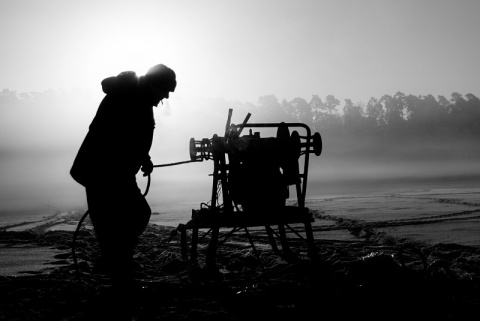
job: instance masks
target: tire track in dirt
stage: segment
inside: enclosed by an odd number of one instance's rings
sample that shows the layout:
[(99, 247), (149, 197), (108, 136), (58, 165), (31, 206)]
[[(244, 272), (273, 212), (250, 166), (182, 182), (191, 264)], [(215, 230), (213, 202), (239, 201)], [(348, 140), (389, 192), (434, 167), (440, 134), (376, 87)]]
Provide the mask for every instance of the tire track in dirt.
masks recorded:
[(418, 200), (425, 200), (434, 201), (440, 203), (456, 205), (460, 205), (476, 207), (480, 207), (480, 203), (472, 202), (468, 202), (457, 199), (451, 198), (441, 198), (429, 197), (409, 196), (397, 194), (392, 194), (388, 197), (393, 198), (413, 199)]
[[(480, 203), (474, 202), (468, 202), (457, 199), (449, 198), (442, 198), (419, 196), (409, 196), (398, 194), (391, 194), (386, 196), (389, 198), (423, 200), (452, 205), (466, 206), (473, 207), (477, 207), (476, 209), (451, 213), (434, 215), (427, 217), (390, 220), (371, 222), (346, 218), (337, 215), (327, 215), (320, 211), (314, 211), (314, 217), (321, 220), (324, 219), (334, 221), (336, 225), (326, 226), (314, 226), (314, 231), (329, 231), (345, 229), (352, 229), (356, 231), (360, 228), (374, 228), (395, 227), (411, 225), (421, 225), (432, 224), (450, 221), (458, 221), (476, 219), (480, 219)], [(339, 199), (344, 199), (348, 197), (340, 197), (333, 199), (327, 199), (323, 201), (333, 201)]]

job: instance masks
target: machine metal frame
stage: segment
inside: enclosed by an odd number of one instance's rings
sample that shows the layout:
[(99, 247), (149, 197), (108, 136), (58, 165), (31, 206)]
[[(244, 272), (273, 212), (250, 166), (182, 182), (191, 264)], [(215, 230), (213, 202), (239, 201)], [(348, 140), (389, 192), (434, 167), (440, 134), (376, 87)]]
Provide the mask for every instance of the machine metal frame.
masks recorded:
[[(264, 227), (273, 251), (280, 253), (276, 243), (275, 236), (280, 239), (283, 255), (288, 256), (292, 254), (288, 244), (286, 228), (290, 229), (300, 238), (306, 239), (289, 225), (292, 224), (303, 224), (307, 242), (309, 255), (314, 255), (315, 251), (313, 234), (312, 230), (313, 214), (305, 207), (309, 162), (309, 155), (314, 152), (318, 157), (321, 153), (322, 145), (320, 134), (316, 133), (312, 135), (309, 127), (302, 123), (248, 123), (249, 113), (241, 125), (230, 124), (232, 112), (230, 109), (224, 137), (214, 135), (212, 139), (203, 139), (197, 142), (192, 138), (190, 142), (190, 154), (192, 161), (213, 159), (214, 166), (212, 175), (213, 179), (210, 204), (202, 203), (201, 208), (197, 210), (192, 210), (192, 219), (181, 228), (181, 245), (183, 258), (188, 260), (187, 237), (187, 230), (191, 230), (191, 240), (190, 261), (197, 263), (199, 242), (210, 234), (206, 255), (206, 262), (209, 267), (216, 267), (217, 248), (222, 244), (233, 234), (241, 230), (245, 231), (252, 247), (256, 253), (255, 246), (248, 230), (252, 227)], [(251, 130), (263, 128), (277, 129), (277, 137), (264, 142), (268, 146), (273, 146), (288, 158), (290, 182), (285, 186), (295, 185), (297, 200), (295, 205), (279, 205), (256, 208), (244, 208), (236, 202), (232, 190), (233, 179), (232, 173), (239, 160), (234, 159), (239, 148), (237, 143), (250, 139), (256, 141), (261, 140), (258, 133), (253, 134)], [(306, 135), (300, 136), (296, 130), (290, 136), (290, 129), (302, 129)], [(220, 229), (231, 229), (220, 241)], [(198, 238), (200, 229), (209, 229), (202, 237)], [(250, 135), (240, 136), (244, 129), (249, 129)], [(271, 227), (278, 226), (278, 233)], [(302, 156), (303, 166), (299, 165)]]

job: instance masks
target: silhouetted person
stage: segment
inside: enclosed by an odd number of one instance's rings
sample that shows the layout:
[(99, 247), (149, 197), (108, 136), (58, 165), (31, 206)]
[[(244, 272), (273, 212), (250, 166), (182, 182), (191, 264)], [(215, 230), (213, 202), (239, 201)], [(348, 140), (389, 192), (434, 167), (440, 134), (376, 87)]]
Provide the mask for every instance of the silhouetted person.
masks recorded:
[(152, 172), (153, 166), (149, 154), (152, 142), (155, 124), (152, 106), (157, 106), (162, 99), (169, 98), (169, 93), (174, 91), (176, 86), (176, 76), (172, 69), (160, 64), (149, 69), (145, 76), (138, 77), (134, 72), (123, 72), (116, 76), (107, 78), (102, 81), (102, 88), (106, 95), (102, 101), (79, 150), (70, 173), (75, 180), (86, 188), (87, 199), (90, 215), (102, 253), (102, 257), (114, 286), (125, 288), (130, 286), (133, 280), (132, 269), (134, 248), (147, 225), (151, 215), (151, 210), (136, 183), (136, 175), (140, 169), (147, 175)]

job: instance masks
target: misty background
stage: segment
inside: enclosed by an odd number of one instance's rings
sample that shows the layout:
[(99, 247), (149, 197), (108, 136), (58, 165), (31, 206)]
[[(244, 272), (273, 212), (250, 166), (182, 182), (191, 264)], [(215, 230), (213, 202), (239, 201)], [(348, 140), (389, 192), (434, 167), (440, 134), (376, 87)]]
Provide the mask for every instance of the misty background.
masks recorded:
[[(479, 166), (480, 162), (480, 99), (472, 94), (452, 93), (450, 97), (426, 95), (417, 96), (398, 93), (371, 98), (366, 102), (353, 103), (350, 99), (340, 100), (331, 95), (322, 98), (316, 95), (288, 100), (271, 95), (261, 96), (254, 102), (229, 101), (219, 98), (173, 97), (155, 109), (156, 127), (151, 155), (154, 165), (189, 160), (188, 145), (190, 138), (201, 139), (223, 134), (229, 108), (233, 109), (232, 123), (241, 123), (248, 112), (253, 113), (249, 122), (301, 122), (309, 125), (313, 132), (318, 131), (323, 137), (323, 154), (319, 157), (311, 156), (308, 192), (309, 197), (360, 192), (388, 192), (396, 189), (469, 187), (476, 186), (480, 180)], [(76, 91), (52, 91), (21, 93), (5, 89), (0, 94), (0, 107), (1, 209), (16, 209), (47, 206), (55, 208), (84, 209), (86, 205), (84, 189), (69, 177), (70, 167), (103, 95), (100, 90), (96, 93)], [(152, 175), (152, 183), (148, 198), (152, 205), (168, 202), (196, 202), (209, 201), (213, 162), (196, 163), (155, 169)], [(144, 189), (147, 179), (138, 174), (139, 185)], [(98, 165), (108, 170), (108, 163)]]
[[(103, 79), (130, 70), (142, 76), (151, 66), (162, 63), (176, 70), (178, 85), (174, 94), (155, 110), (156, 128), (151, 156), (155, 164), (189, 160), (188, 145), (190, 138), (200, 139), (223, 133), (229, 108), (233, 109), (233, 123), (241, 123), (248, 112), (253, 113), (250, 122), (301, 121), (322, 135), (324, 146), (322, 156), (311, 158), (307, 197), (364, 192), (389, 192), (395, 190), (478, 186), (480, 171), (479, 124), (480, 44), (480, 1), (472, 0), (192, 0), (101, 0), (23, 0), (0, 0), (0, 211), (28, 208), (86, 208), (85, 191), (69, 175), (69, 170), (103, 95), (100, 84)], [(210, 197), (212, 162), (206, 162), (154, 169), (148, 200), (152, 205), (181, 201), (204, 202)], [(139, 175), (138, 184), (144, 189), (147, 179)], [(99, 165), (108, 170), (110, 159)]]

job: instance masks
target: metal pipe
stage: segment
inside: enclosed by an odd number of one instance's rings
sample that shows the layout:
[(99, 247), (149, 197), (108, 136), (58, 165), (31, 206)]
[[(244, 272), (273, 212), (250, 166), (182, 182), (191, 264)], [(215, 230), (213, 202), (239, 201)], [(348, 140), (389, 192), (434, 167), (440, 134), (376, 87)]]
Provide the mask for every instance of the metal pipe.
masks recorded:
[(201, 159), (200, 161), (198, 160), (187, 160), (189, 161), (184, 161), (172, 163), (162, 164), (152, 166), (155, 168), (160, 167), (162, 167), (173, 166), (183, 164), (195, 162), (201, 162)]
[(251, 116), (251, 113), (248, 113), (242, 124), (241, 126), (240, 124), (240, 129), (238, 135), (240, 135), (242, 133), (243, 129), (246, 125), (248, 121)]
[(225, 135), (223, 136), (226, 136), (227, 135), (230, 128), (232, 113), (233, 113), (233, 109), (230, 108), (229, 110), (228, 117), (225, 129)]

